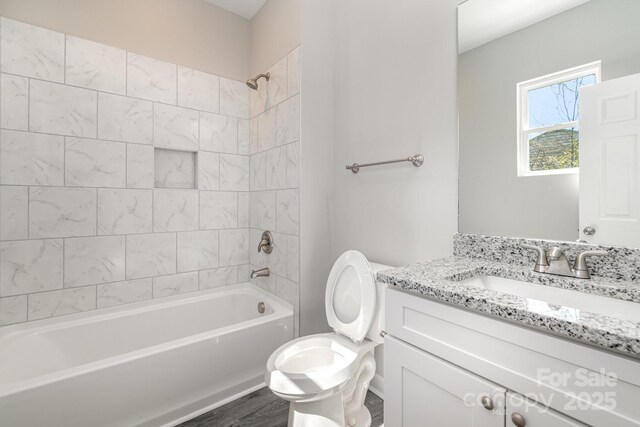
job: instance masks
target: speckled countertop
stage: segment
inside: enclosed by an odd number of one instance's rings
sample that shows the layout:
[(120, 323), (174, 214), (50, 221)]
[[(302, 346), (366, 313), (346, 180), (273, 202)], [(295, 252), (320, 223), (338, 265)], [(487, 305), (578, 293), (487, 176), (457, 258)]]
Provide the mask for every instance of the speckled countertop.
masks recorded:
[(634, 357), (640, 358), (640, 323), (550, 303), (542, 302), (500, 292), (467, 285), (460, 281), (479, 275), (488, 275), (506, 278), (637, 302), (640, 311), (640, 280), (627, 281), (600, 277), (583, 280), (532, 272), (532, 266), (517, 265), (481, 259), (454, 256), (449, 258), (411, 265), (378, 273), (378, 280), (393, 286), (418, 293), (426, 297), (511, 321)]

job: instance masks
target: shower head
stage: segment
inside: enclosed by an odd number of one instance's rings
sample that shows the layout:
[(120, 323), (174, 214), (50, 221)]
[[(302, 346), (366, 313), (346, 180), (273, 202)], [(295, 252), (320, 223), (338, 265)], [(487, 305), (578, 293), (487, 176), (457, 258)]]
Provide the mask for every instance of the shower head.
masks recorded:
[(253, 78), (246, 81), (247, 86), (253, 90), (257, 90), (258, 88), (258, 80), (263, 77), (268, 81), (269, 81), (270, 77), (270, 73), (269, 72), (260, 74)]

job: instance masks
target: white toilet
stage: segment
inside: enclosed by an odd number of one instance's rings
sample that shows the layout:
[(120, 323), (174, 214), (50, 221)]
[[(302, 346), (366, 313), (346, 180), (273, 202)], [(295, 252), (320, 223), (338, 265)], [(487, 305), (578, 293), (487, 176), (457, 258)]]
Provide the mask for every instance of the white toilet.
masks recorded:
[(338, 426), (368, 427), (371, 423), (371, 417), (364, 401), (369, 384), (376, 371), (374, 348), (383, 342), (381, 335), (383, 324), (383, 284), (376, 285), (375, 276), (377, 272), (391, 267), (368, 262), (364, 255), (357, 251), (346, 251), (335, 263), (328, 278), (325, 296), (327, 321), (335, 332), (302, 337), (283, 345), (272, 354), (267, 363), (266, 384), (278, 396), (290, 402), (289, 426), (321, 427)]

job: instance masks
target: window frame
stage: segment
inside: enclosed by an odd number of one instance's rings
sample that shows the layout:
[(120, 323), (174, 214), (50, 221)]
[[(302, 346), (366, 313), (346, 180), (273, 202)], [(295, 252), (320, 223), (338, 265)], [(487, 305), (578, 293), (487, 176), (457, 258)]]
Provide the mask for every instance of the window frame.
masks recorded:
[(517, 176), (522, 177), (567, 174), (574, 174), (579, 172), (579, 168), (574, 168), (556, 169), (537, 171), (531, 171), (529, 161), (529, 134), (537, 132), (542, 133), (555, 130), (575, 127), (579, 127), (579, 121), (556, 124), (556, 125), (531, 128), (529, 126), (528, 95), (530, 91), (544, 87), (590, 75), (595, 75), (596, 84), (601, 83), (601, 61), (597, 61), (587, 64), (557, 72), (522, 82), (517, 84)]

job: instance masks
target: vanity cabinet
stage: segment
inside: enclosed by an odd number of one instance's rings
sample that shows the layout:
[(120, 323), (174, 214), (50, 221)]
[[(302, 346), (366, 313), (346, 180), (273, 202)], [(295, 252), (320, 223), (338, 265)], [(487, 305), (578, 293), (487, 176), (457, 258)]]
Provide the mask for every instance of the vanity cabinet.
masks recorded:
[(468, 427), (489, 426), (520, 427), (519, 419), (511, 420), (514, 413), (521, 414), (527, 427), (565, 427), (570, 426), (625, 427), (640, 426), (640, 361), (612, 353), (536, 330), (422, 297), (416, 294), (390, 288), (386, 290), (385, 385), (385, 425), (391, 427)]
[[(385, 426), (451, 426), (504, 427), (504, 405), (506, 393), (505, 389), (388, 335), (385, 339), (385, 359), (390, 361), (385, 367)], [(483, 397), (488, 407), (494, 406), (492, 410), (486, 409), (480, 404), (474, 404)]]

